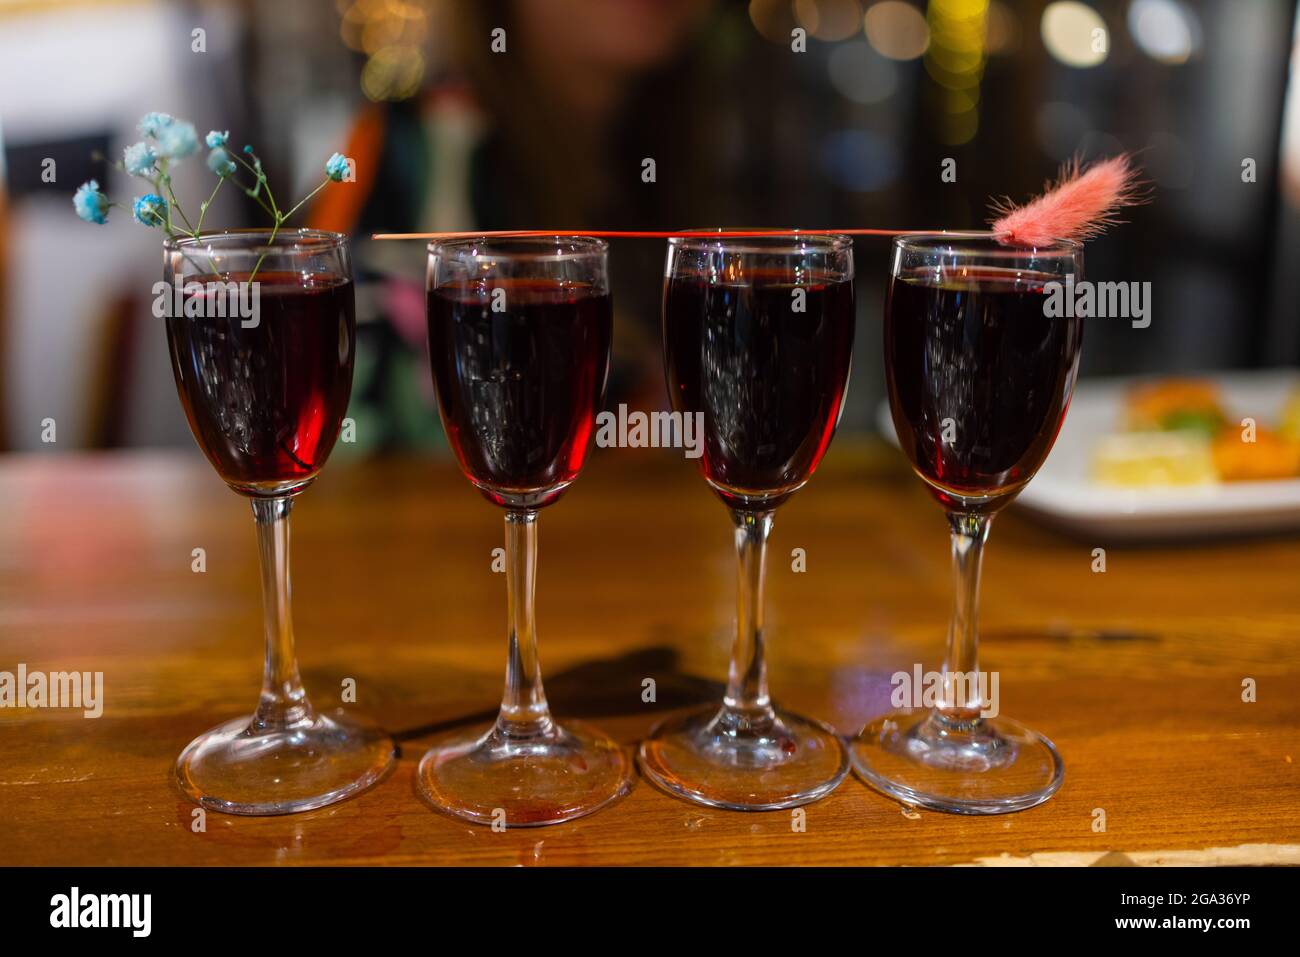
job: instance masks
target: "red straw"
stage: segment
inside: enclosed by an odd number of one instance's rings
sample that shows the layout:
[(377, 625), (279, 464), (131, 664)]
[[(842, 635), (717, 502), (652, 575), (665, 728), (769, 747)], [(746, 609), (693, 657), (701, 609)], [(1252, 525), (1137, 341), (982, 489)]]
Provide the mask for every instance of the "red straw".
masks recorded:
[(377, 240), (397, 240), (408, 239), (431, 240), (477, 238), (578, 237), (617, 238), (718, 238), (840, 234), (854, 236), (891, 236), (941, 231), (937, 230), (851, 229), (744, 229), (653, 231), (625, 230), (527, 230), (465, 231), (410, 233), (387, 233), (373, 234), (371, 238)]
[[(1062, 238), (1083, 240), (1090, 238), (1115, 221), (1115, 210), (1147, 198), (1127, 153), (1082, 168), (1077, 159), (1063, 170), (1058, 181), (1044, 194), (1023, 206), (1014, 206), (1008, 199), (994, 205), (996, 218), (992, 223), (992, 234), (1001, 242), (1014, 245), (1047, 246)], [(658, 230), (532, 230), (468, 231), (372, 234), (372, 240), (441, 240), (487, 238), (561, 237), (638, 238), (734, 238), (812, 235), (891, 236), (947, 232), (943, 230), (912, 230), (857, 228), (835, 229), (720, 228), (670, 231)]]

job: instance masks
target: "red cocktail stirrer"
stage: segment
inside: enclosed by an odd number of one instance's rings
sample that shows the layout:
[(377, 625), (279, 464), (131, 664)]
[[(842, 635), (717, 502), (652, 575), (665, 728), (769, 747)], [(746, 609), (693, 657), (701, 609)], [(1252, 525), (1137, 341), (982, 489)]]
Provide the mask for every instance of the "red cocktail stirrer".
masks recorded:
[[(1044, 194), (1019, 207), (1006, 198), (993, 204), (992, 230), (998, 241), (1008, 245), (1035, 247), (1049, 246), (1057, 240), (1087, 240), (1119, 221), (1115, 215), (1120, 208), (1144, 202), (1146, 196), (1127, 153), (1095, 163), (1084, 169), (1077, 159), (1066, 165), (1055, 183), (1049, 183)], [(374, 240), (436, 240), (547, 237), (654, 238), (734, 238), (837, 234), (853, 236), (889, 236), (942, 233), (946, 230), (853, 228), (835, 229), (688, 229), (684, 230), (475, 230), (411, 233), (382, 233), (371, 235)]]
[(757, 229), (722, 229), (678, 230), (533, 230), (467, 231), (412, 233), (387, 233), (373, 234), (371, 238), (377, 240), (419, 239), (426, 240), (446, 240), (466, 238), (586, 237), (609, 238), (735, 238), (804, 235), (846, 234), (856, 236), (888, 236), (937, 231), (929, 230), (868, 229), (860, 228), (832, 229), (783, 229), (779, 228)]

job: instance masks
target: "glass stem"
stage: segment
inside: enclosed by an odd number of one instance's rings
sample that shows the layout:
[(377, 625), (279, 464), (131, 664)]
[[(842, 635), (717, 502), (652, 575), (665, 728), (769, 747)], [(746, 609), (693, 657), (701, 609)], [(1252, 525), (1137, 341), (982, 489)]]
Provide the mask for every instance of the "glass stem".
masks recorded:
[(737, 509), (732, 512), (735, 528), (735, 543), (738, 562), (738, 586), (737, 629), (732, 651), (727, 689), (723, 709), (745, 719), (748, 724), (773, 717), (767, 682), (763, 627), (763, 597), (766, 549), (773, 522), (773, 511), (745, 511)]
[(978, 623), (979, 591), (983, 549), (989, 533), (992, 515), (951, 512), (949, 516), (955, 601), (948, 636), (948, 646), (936, 709), (945, 721), (954, 724), (966, 724), (978, 720), (980, 711), (986, 708), (978, 661)]
[(315, 717), (301, 682), (296, 658), (291, 613), (291, 596), (289, 562), (289, 515), (293, 500), (288, 496), (270, 498), (254, 498), (251, 503), (257, 527), (263, 593), (266, 651), (263, 688), (252, 728), (256, 732), (278, 731), (310, 723)]
[(552, 734), (554, 727), (543, 687), (537, 647), (534, 605), (537, 540), (537, 512), (530, 510), (510, 510), (505, 517), (506, 571), (508, 598), (508, 657), (503, 698), (496, 724), (496, 733), (509, 737), (536, 737)]

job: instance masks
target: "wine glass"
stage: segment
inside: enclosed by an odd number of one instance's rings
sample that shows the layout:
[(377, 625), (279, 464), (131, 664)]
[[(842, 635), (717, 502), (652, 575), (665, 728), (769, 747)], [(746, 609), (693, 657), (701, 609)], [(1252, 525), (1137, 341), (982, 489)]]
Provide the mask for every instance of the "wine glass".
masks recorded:
[(510, 239), (469, 239), (429, 244), (428, 303), (430, 362), (443, 425), (463, 472), (489, 501), (505, 509), (505, 557), (508, 600), (508, 649), (505, 688), (499, 713), (493, 724), (440, 735), (420, 762), (417, 787), (434, 808), (473, 822), (516, 827), (552, 824), (590, 814), (631, 789), (630, 761), (616, 740), (575, 720), (560, 725), (552, 718), (542, 686), (534, 618), (538, 510), (554, 503), (580, 473), (592, 445), (596, 415), (603, 404), (612, 339), (612, 306), (608, 283), (608, 243), (592, 238), (541, 237)]
[(872, 786), (905, 803), (955, 813), (994, 814), (1026, 809), (1047, 800), (1061, 785), (1064, 767), (1051, 740), (996, 712), (993, 680), (979, 670), (977, 620), (981, 558), (993, 517), (1032, 479), (1051, 449), (1066, 413), (1077, 373), (1083, 320), (1048, 309), (1053, 285), (1082, 279), (1082, 247), (1067, 240), (1042, 248), (1003, 247), (990, 232), (906, 235), (895, 239), (884, 326), (885, 365), (892, 416), (902, 448), (949, 520), (956, 599), (949, 628), (947, 655), (936, 684), (936, 705), (897, 711), (870, 721), (850, 746), (855, 770)]
[(269, 815), (305, 811), (340, 801), (377, 783), (393, 766), (396, 751), (389, 735), (338, 710), (327, 715), (314, 709), (302, 685), (296, 661), (290, 606), (289, 516), (294, 497), (314, 481), (336, 442), (350, 396), (355, 344), (354, 294), (347, 240), (343, 235), (306, 229), (230, 231), (164, 241), (164, 274), (170, 289), (166, 320), (170, 357), (180, 399), (196, 441), (223, 480), (251, 502), (258, 534), (265, 621), (266, 657), (261, 699), (253, 716), (233, 719), (197, 737), (182, 752), (174, 769), (181, 791), (205, 808), (234, 814)]
[(731, 513), (738, 564), (737, 626), (724, 701), (665, 720), (639, 748), (643, 773), (667, 792), (709, 806), (746, 810), (785, 808), (809, 803), (832, 791), (848, 772), (847, 754), (834, 730), (822, 722), (776, 709), (769, 698), (764, 650), (763, 593), (765, 554), (775, 510), (808, 481), (829, 446), (838, 422), (849, 375), (855, 317), (851, 239), (843, 236), (786, 234), (782, 236), (677, 238), (669, 239), (663, 311), (663, 329), (667, 382), (674, 409), (684, 415), (703, 413), (703, 453), (697, 460), (704, 478)]

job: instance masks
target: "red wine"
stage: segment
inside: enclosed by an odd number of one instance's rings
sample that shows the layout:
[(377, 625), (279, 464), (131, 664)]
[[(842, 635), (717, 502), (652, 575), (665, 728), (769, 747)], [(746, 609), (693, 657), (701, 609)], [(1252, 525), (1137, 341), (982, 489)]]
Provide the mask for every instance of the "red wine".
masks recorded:
[[(612, 335), (612, 306), (610, 296), (587, 285), (551, 280), (494, 279), (450, 284), (429, 292), (427, 310), (431, 367), (444, 427), (464, 474), (495, 504), (515, 508), (537, 508), (553, 503), (581, 471), (593, 441), (595, 417), (604, 401)], [(493, 311), (494, 299), (504, 291), (503, 311)]]
[(334, 446), (349, 401), (354, 361), (355, 321), (353, 284), (349, 278), (287, 272), (260, 272), (256, 277), (260, 299), (256, 325), (246, 329), (239, 315), (212, 318), (212, 299), (221, 292), (206, 283), (247, 282), (247, 275), (189, 277), (185, 282), (205, 285), (182, 296), (188, 312), (194, 298), (204, 298), (203, 316), (169, 315), (166, 324), (173, 369), (181, 401), (196, 441), (225, 482), (246, 494), (277, 494), (303, 487), (315, 477)]
[(1046, 317), (1044, 284), (1054, 277), (985, 267), (937, 282), (922, 270), (891, 279), (885, 307), (885, 362), (891, 409), (902, 448), (943, 506), (986, 511), (1005, 502), (1034, 476), (1050, 451), (1065, 416), (1077, 369), (1082, 333), (1082, 319)]
[[(674, 409), (685, 414), (703, 412), (704, 449), (698, 463), (712, 488), (731, 508), (764, 509), (776, 507), (807, 481), (827, 451), (838, 421), (849, 374), (855, 315), (852, 281), (810, 276), (797, 285), (788, 272), (751, 270), (742, 282), (714, 282), (697, 274), (672, 275), (666, 285), (663, 316), (665, 357), (668, 386)], [(804, 311), (795, 311), (796, 289), (802, 290)]]

